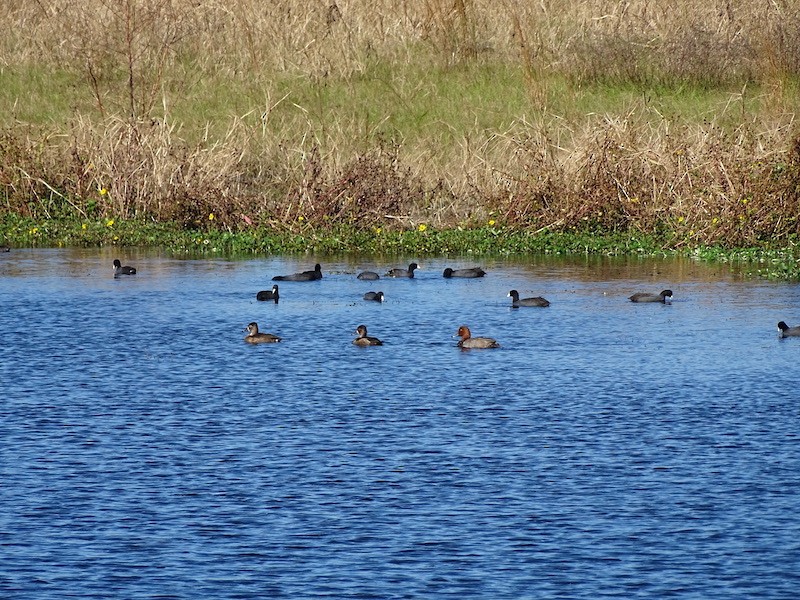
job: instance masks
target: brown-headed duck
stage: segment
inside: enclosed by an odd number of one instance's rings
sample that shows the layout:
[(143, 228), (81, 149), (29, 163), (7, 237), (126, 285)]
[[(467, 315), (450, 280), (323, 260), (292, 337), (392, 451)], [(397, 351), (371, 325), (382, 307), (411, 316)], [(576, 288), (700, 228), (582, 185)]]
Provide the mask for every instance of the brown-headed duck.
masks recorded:
[(352, 343), (359, 346), (376, 346), (383, 345), (383, 343), (379, 338), (373, 337), (367, 335), (367, 327), (364, 325), (359, 325), (356, 330), (358, 337), (354, 339)]
[(260, 333), (256, 322), (251, 322), (244, 330), (248, 331), (248, 335), (244, 337), (244, 341), (252, 344), (281, 342), (281, 338), (271, 333)]
[(456, 335), (461, 338), (457, 345), (458, 347), (470, 349), (473, 348), (497, 348), (501, 346), (496, 340), (486, 337), (472, 337), (470, 330), (466, 325), (463, 325), (458, 328)]

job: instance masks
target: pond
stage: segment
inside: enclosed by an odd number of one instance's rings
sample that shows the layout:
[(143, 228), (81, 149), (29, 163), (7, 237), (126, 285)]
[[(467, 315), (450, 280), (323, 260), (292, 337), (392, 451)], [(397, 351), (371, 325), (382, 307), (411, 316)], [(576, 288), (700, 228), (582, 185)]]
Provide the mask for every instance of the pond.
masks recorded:
[[(524, 257), (494, 260), (342, 257), (177, 258), (144, 251), (16, 249), (0, 257), (0, 319), (4, 343), (0, 372), (0, 596), (19, 598), (565, 598), (795, 598), (800, 587), (800, 408), (797, 385), (800, 338), (778, 338), (777, 322), (800, 325), (800, 286), (745, 279), (728, 267), (678, 259)], [(272, 276), (322, 267), (323, 280), (279, 283), (280, 302), (256, 302), (256, 292), (272, 288)], [(359, 281), (357, 272), (405, 266), (414, 259), (422, 265), (414, 278)], [(460, 350), (454, 335), (461, 324), (500, 343), (497, 349)], [(245, 344), (243, 329), (251, 322), (283, 339), (275, 344)], [(510, 289), (551, 301), (548, 308), (511, 308)], [(488, 274), (480, 279), (443, 279), (443, 268), (481, 266)], [(657, 292), (673, 289), (672, 304), (628, 302), (632, 292)], [(360, 348), (351, 343), (359, 323), (385, 344)], [(113, 257), (138, 268), (136, 276), (112, 277)], [(384, 303), (363, 301), (366, 291), (384, 291)]]

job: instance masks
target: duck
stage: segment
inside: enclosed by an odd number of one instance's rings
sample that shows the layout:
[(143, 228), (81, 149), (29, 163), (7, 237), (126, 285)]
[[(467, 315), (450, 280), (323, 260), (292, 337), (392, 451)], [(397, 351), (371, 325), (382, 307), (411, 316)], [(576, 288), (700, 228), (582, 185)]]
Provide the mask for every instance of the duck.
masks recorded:
[(3, 246), (5, 245), (1, 246), (0, 247), (0, 252), (10, 252), (10, 247), (8, 246)]
[(477, 278), (482, 277), (487, 273), (479, 267), (460, 269), (455, 269), (449, 268), (444, 269), (443, 276), (445, 278)]
[(383, 343), (380, 339), (373, 337), (367, 335), (367, 327), (362, 324), (357, 327), (355, 332), (358, 336), (352, 343), (358, 346), (376, 346), (383, 345)]
[(657, 294), (647, 293), (636, 293), (627, 298), (632, 302), (638, 303), (651, 302), (669, 303), (672, 300), (673, 294), (672, 290), (666, 289)]
[(463, 325), (458, 328), (456, 335), (462, 339), (457, 344), (457, 346), (465, 349), (480, 348), (499, 348), (500, 344), (495, 339), (486, 337), (471, 337), (470, 329), (465, 325)]
[(409, 264), (408, 269), (394, 268), (388, 271), (386, 275), (390, 277), (400, 278), (404, 277), (409, 278), (414, 278), (414, 271), (420, 268), (417, 263), (413, 262)]
[(321, 265), (318, 262), (315, 266), (314, 270), (309, 270), (293, 274), (280, 276), (276, 276), (271, 279), (274, 281), (293, 281), (297, 282), (302, 281), (313, 281), (322, 279)]
[(525, 307), (548, 307), (551, 303), (543, 297), (533, 297), (520, 299), (519, 294), (517, 290), (511, 290), (507, 296), (512, 298), (512, 308)]
[(137, 271), (134, 267), (126, 266), (122, 266), (121, 262), (118, 258), (113, 260), (114, 275), (115, 277), (119, 275), (135, 275)]
[(373, 301), (382, 302), (385, 300), (384, 295), (382, 291), (374, 292), (371, 291), (364, 294), (363, 299), (369, 301)]
[(249, 333), (244, 337), (244, 341), (252, 344), (263, 343), (269, 343), (280, 342), (282, 338), (270, 333), (260, 333), (257, 322), (250, 322), (245, 329)]
[(276, 305), (279, 301), (279, 289), (278, 285), (273, 285), (271, 290), (263, 290), (258, 292), (255, 298), (259, 301), (273, 300)]
[(780, 338), (791, 337), (800, 337), (800, 326), (789, 327), (783, 320), (778, 323), (778, 327), (780, 331)]
[(378, 273), (371, 271), (363, 271), (357, 275), (357, 279), (362, 280), (377, 280), (381, 278)]

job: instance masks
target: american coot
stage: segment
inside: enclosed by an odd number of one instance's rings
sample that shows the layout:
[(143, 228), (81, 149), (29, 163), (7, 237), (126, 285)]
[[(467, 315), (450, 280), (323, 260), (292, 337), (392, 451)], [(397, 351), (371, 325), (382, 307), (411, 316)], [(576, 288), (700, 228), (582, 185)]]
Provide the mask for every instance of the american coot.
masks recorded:
[(256, 298), (259, 301), (264, 301), (273, 300), (276, 305), (279, 301), (279, 290), (278, 285), (273, 285), (272, 290), (263, 290), (258, 292)]
[(280, 342), (282, 338), (269, 333), (260, 333), (256, 322), (251, 322), (244, 330), (248, 331), (248, 335), (244, 337), (244, 341), (252, 344), (263, 343), (269, 343)]
[(667, 288), (658, 294), (642, 293), (636, 293), (629, 297), (629, 300), (636, 303), (651, 302), (669, 303), (672, 300), (673, 292)]
[(357, 279), (362, 280), (376, 280), (380, 279), (379, 274), (371, 271), (362, 271), (357, 277)]
[(367, 292), (363, 297), (364, 300), (382, 302), (385, 300), (383, 292), (379, 291), (377, 292)]
[(459, 327), (456, 335), (461, 338), (457, 345), (462, 348), (497, 348), (501, 346), (496, 340), (486, 337), (471, 337), (470, 329), (465, 324)]
[(135, 268), (128, 266), (122, 266), (122, 265), (119, 259), (114, 259), (113, 263), (114, 271), (114, 276), (123, 275), (133, 275), (137, 272)]
[(517, 290), (511, 290), (507, 296), (512, 298), (512, 307), (516, 308), (519, 307), (548, 307), (551, 303), (543, 297), (533, 297), (521, 299), (519, 298), (519, 294)]
[(359, 325), (356, 330), (358, 337), (353, 340), (353, 344), (360, 346), (374, 346), (383, 345), (383, 343), (380, 339), (373, 337), (367, 336), (367, 327), (364, 325)]
[(408, 269), (394, 268), (387, 272), (386, 275), (390, 277), (400, 278), (402, 277), (413, 278), (415, 270), (420, 268), (417, 263), (410, 263)]
[(312, 281), (322, 279), (321, 265), (316, 263), (314, 270), (305, 271), (289, 275), (280, 276), (276, 276), (271, 279), (274, 281)]
[(443, 275), (444, 278), (477, 278), (482, 277), (486, 274), (485, 271), (478, 267), (461, 269), (453, 269), (448, 267), (444, 270)]
[(780, 331), (780, 337), (800, 337), (800, 326), (789, 327), (783, 320), (778, 323), (778, 327)]

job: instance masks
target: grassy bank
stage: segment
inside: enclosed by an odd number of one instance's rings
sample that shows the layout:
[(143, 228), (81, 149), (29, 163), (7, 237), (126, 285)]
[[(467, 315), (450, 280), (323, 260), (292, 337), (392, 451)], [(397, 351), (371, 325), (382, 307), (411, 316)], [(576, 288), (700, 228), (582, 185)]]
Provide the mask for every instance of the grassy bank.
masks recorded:
[(687, 256), (703, 260), (730, 263), (740, 273), (772, 279), (800, 279), (800, 245), (794, 242), (782, 247), (732, 248), (705, 246), (677, 249), (666, 239), (635, 233), (539, 232), (488, 225), (482, 227), (437, 229), (420, 223), (415, 229), (397, 230), (371, 229), (340, 225), (318, 229), (306, 224), (292, 231), (269, 228), (252, 228), (236, 233), (214, 228), (203, 231), (189, 230), (174, 223), (130, 221), (105, 218), (98, 220), (48, 219), (40, 222), (7, 214), (0, 219), (0, 239), (15, 247), (155, 247), (171, 253), (210, 256), (293, 254), (334, 255), (349, 254), (415, 257), (438, 256), (469, 257), (477, 261), (487, 258), (531, 254), (557, 255), (650, 256)]
[[(790, 255), (800, 232), (800, 135), (794, 121), (800, 95), (800, 8), (789, 3), (690, 1), (675, 7), (647, 0), (517, 4), (472, 0), (408, 0), (404, 2), (299, 2), (122, 0), (55, 0), (0, 8), (9, 33), (0, 44), (0, 214), (38, 230), (87, 225), (87, 229), (49, 238), (56, 243), (118, 243), (83, 238), (101, 222), (138, 223), (144, 232), (161, 226), (189, 239), (224, 236), (239, 239), (314, 235), (335, 240), (339, 230), (369, 238), (378, 229), (410, 244), (422, 224), (432, 231), (477, 232), (474, 251), (493, 240), (504, 251), (498, 231), (523, 239), (578, 238), (658, 240), (657, 248), (686, 253), (711, 246), (729, 252), (745, 247)], [(25, 234), (5, 227), (6, 243), (24, 242)], [(124, 244), (141, 238), (130, 232)]]

